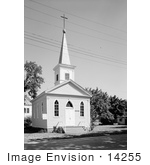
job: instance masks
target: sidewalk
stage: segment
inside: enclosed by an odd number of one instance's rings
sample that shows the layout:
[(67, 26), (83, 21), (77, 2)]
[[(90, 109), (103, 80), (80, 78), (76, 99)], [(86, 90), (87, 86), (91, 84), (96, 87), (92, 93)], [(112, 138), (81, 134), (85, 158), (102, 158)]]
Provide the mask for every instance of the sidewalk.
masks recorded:
[(103, 126), (97, 126), (91, 131), (87, 133), (81, 134), (68, 134), (52, 133), (25, 133), (24, 136), (24, 143), (28, 143), (28, 142), (36, 140), (51, 139), (58, 139), (75, 138), (89, 137), (94, 136), (102, 136), (110, 134), (118, 134), (127, 133), (127, 127), (123, 125), (107, 125)]

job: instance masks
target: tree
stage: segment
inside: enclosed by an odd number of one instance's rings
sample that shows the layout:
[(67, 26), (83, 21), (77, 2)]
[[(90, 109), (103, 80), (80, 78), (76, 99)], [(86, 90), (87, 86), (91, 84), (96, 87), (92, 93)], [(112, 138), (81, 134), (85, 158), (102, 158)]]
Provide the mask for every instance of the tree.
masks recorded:
[(24, 79), (24, 92), (28, 92), (28, 94), (32, 97), (30, 98), (35, 98), (37, 96), (37, 92), (40, 87), (41, 89), (41, 84), (44, 83), (44, 79), (39, 75), (42, 75), (42, 67), (37, 65), (35, 62), (30, 62), (32, 61), (28, 62), (26, 60), (26, 63), (24, 65), (24, 70), (25, 74)]
[(92, 125), (95, 120), (99, 119), (99, 122), (100, 120), (102, 124), (114, 124), (112, 123), (117, 122), (117, 117), (120, 116), (126, 116), (127, 114), (127, 100), (125, 100), (119, 99), (115, 94), (112, 98), (112, 96), (108, 96), (107, 92), (102, 92), (104, 91), (97, 89), (99, 88), (94, 89), (90, 88), (86, 88), (86, 89), (92, 96), (90, 100), (91, 112), (91, 123)]
[(127, 110), (127, 101), (125, 100), (120, 99), (115, 95), (112, 97), (111, 95), (109, 99), (110, 105), (110, 107), (109, 111), (114, 115), (115, 121), (116, 123), (117, 121), (117, 116), (121, 116), (124, 115)]
[(88, 88), (86, 90), (90, 93), (92, 94), (92, 98), (90, 99), (91, 111), (91, 120), (92, 124), (96, 119), (98, 119), (104, 124), (111, 124), (114, 119), (113, 115), (109, 111), (110, 106), (109, 101), (109, 97), (107, 93), (106, 92), (102, 92), (102, 90), (97, 89), (99, 88), (94, 89)]
[(105, 111), (101, 114), (100, 119), (101, 123), (105, 125), (109, 124), (113, 124), (114, 120), (114, 115), (108, 110), (106, 111)]

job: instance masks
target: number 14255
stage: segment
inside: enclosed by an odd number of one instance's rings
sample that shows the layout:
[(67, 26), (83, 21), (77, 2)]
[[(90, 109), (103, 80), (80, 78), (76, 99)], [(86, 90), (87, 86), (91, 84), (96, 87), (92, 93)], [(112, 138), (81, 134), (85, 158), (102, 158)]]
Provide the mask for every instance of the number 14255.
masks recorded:
[(111, 153), (108, 154), (109, 160), (110, 161), (116, 160), (119, 161), (140, 161), (141, 159), (141, 153), (118, 153), (114, 155)]

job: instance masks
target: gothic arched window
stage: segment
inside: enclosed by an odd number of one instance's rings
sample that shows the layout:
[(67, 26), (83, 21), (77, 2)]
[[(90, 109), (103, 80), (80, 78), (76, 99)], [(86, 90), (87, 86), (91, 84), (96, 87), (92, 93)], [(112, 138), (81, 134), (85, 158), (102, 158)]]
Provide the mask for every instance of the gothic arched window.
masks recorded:
[(80, 116), (84, 116), (84, 103), (82, 101), (80, 104)]
[(56, 100), (54, 103), (54, 116), (59, 116), (59, 102)]
[(67, 102), (66, 107), (72, 107), (73, 109), (73, 106), (71, 102), (69, 100), (68, 103)]

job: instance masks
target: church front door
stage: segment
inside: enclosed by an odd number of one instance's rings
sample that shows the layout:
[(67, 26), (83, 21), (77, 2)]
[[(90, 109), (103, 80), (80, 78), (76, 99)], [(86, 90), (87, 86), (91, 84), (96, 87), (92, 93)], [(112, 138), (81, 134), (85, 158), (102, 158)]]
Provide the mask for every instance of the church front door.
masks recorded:
[(66, 108), (66, 126), (74, 126), (74, 112), (73, 108)]
[(66, 106), (66, 116), (65, 114), (66, 118), (66, 126), (74, 126), (75, 124), (75, 116), (73, 115), (75, 115), (73, 106), (71, 102), (68, 102)]

